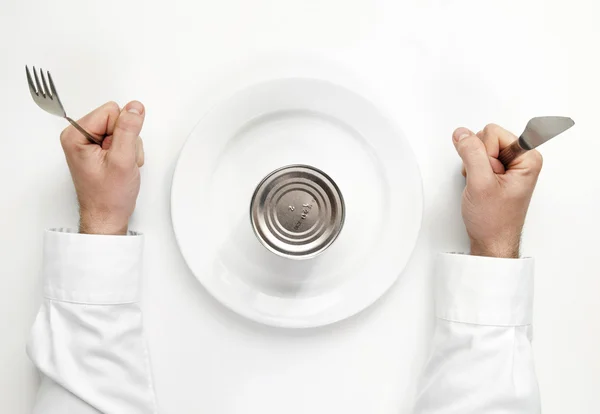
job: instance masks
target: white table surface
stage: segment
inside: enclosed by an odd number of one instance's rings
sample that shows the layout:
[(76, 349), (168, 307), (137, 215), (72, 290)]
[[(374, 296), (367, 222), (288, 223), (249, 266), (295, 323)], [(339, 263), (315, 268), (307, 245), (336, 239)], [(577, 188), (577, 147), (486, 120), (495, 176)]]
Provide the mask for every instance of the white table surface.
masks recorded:
[[(146, 233), (143, 306), (158, 396), (164, 413), (408, 413), (433, 326), (431, 281), (434, 253), (468, 249), (458, 206), (463, 182), (450, 136), (455, 127), (463, 125), (477, 130), (492, 121), (520, 133), (529, 117), (548, 114), (572, 116), (577, 127), (541, 149), (546, 161), (531, 207), (523, 239), (523, 253), (536, 257), (535, 352), (545, 414), (600, 412), (600, 272), (597, 259), (600, 240), (599, 104), (600, 4), (594, 0), (548, 1), (330, 0), (68, 1), (3, 0), (0, 5), (0, 106), (2, 157), (0, 164), (0, 340), (0, 412), (15, 414), (29, 414), (38, 378), (23, 349), (40, 300), (40, 269), (42, 229), (53, 226), (76, 226), (78, 208), (58, 138), (65, 122), (42, 112), (32, 102), (25, 82), (24, 63), (51, 69), (69, 115), (77, 117), (108, 100), (145, 102), (148, 115), (143, 133), (146, 149), (142, 188), (132, 227)], [(423, 172), (425, 202), (422, 233), (411, 261), (390, 293), (364, 313), (331, 327), (298, 331), (280, 330), (251, 323), (229, 312), (213, 300), (190, 273), (177, 248), (170, 223), (169, 200), (172, 172), (181, 146), (201, 116), (218, 100), (255, 81), (289, 75), (313, 76), (336, 81), (368, 96), (392, 116), (410, 139)]]

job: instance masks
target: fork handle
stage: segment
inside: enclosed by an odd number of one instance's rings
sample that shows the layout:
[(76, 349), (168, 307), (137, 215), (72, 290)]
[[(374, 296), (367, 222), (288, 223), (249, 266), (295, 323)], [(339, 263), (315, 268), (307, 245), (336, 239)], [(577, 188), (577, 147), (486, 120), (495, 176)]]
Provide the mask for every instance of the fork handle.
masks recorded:
[(90, 134), (82, 128), (79, 124), (69, 117), (65, 117), (66, 120), (75, 128), (86, 137), (87, 140), (92, 144), (102, 145), (102, 140), (99, 139)]

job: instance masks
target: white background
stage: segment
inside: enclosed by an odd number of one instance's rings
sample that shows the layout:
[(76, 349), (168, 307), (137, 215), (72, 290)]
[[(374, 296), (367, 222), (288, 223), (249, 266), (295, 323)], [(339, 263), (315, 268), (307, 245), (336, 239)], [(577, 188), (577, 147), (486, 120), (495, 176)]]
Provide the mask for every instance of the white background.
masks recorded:
[[(30, 99), (23, 67), (25, 63), (51, 69), (69, 115), (77, 118), (105, 101), (138, 99), (146, 104), (147, 116), (143, 135), (147, 151), (142, 189), (132, 227), (146, 233), (144, 309), (158, 397), (164, 413), (408, 413), (432, 329), (431, 279), (435, 252), (468, 249), (458, 206), (463, 181), (450, 137), (454, 127), (467, 126), (476, 131), (492, 121), (519, 133), (532, 115), (566, 115), (574, 118), (577, 126), (541, 149), (546, 162), (532, 203), (523, 240), (523, 253), (536, 257), (535, 352), (545, 414), (600, 412), (600, 272), (597, 259), (600, 240), (599, 108), (600, 77), (600, 4), (594, 0), (547, 1), (351, 0), (48, 1), (2, 0), (0, 7), (0, 190), (0, 412), (29, 414), (38, 379), (23, 349), (39, 302), (42, 229), (52, 226), (77, 225), (77, 209), (73, 190), (57, 136), (66, 123), (40, 111)], [(207, 294), (187, 268), (177, 248), (169, 220), (169, 189), (177, 153), (198, 120), (214, 103), (239, 88), (256, 81), (284, 75), (309, 75), (332, 80), (365, 94), (393, 117), (412, 143), (424, 175), (425, 207), (422, 233), (412, 260), (393, 289), (372, 308), (335, 326), (301, 331), (278, 330), (250, 323), (224, 309)]]

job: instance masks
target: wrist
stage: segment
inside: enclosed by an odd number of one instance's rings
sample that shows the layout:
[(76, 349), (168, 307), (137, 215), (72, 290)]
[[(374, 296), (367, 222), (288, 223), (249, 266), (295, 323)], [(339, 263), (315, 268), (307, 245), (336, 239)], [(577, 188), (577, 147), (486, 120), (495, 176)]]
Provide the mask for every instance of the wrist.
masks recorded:
[(484, 242), (473, 240), (471, 240), (471, 245), (470, 254), (476, 256), (482, 256), (500, 258), (520, 258), (520, 238), (517, 237), (510, 240), (497, 241), (493, 242)]
[(82, 210), (80, 213), (79, 233), (84, 234), (111, 235), (126, 235), (128, 230), (128, 219), (115, 217), (108, 214), (100, 214)]

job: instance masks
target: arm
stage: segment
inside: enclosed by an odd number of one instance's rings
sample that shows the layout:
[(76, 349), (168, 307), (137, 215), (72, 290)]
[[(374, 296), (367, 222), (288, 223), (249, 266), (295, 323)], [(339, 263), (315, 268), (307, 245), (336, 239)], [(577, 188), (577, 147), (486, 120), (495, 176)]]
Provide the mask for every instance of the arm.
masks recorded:
[(436, 276), (436, 324), (431, 353), (420, 382), (415, 414), (479, 414), (506, 413), (533, 414), (540, 413), (539, 393), (533, 363), (531, 344), (531, 329), (533, 278), (533, 259), (501, 259), (453, 254), (443, 254), (438, 257)]
[(541, 412), (538, 387), (533, 362), (531, 344), (531, 328), (533, 293), (533, 259), (519, 259), (519, 241), (528, 206), (542, 163), (538, 152), (519, 158), (506, 167), (497, 160), (499, 151), (515, 139), (514, 135), (494, 125), (490, 125), (476, 135), (462, 128), (454, 133), (454, 142), (464, 163), (467, 184), (463, 196), (462, 213), (471, 242), (471, 255), (445, 254), (438, 257), (435, 282), (436, 322), (432, 350), (421, 379), (414, 414), (537, 414)]
[(28, 354), (43, 376), (34, 411), (35, 414), (71, 413), (75, 414), (102, 413), (157, 413), (147, 349), (143, 338), (142, 317), (138, 303), (143, 241), (141, 235), (119, 236), (98, 236), (49, 231), (45, 233), (43, 274), (44, 280), (44, 300), (32, 330), (28, 346)]
[(144, 108), (139, 102), (130, 102), (122, 112), (115, 103), (109, 103), (97, 109), (78, 122), (90, 132), (105, 137), (102, 147), (87, 142), (85, 138), (71, 127), (62, 132), (61, 140), (77, 192), (80, 209), (80, 234), (59, 230), (48, 231), (45, 235), (43, 268), (44, 300), (33, 327), (28, 345), (28, 354), (41, 373), (41, 382), (33, 414), (157, 413), (147, 348), (143, 336), (142, 315), (138, 304), (143, 244), (143, 236), (127, 231), (129, 218), (134, 208), (140, 185), (139, 168), (143, 163), (143, 153), (138, 135), (143, 124)]

